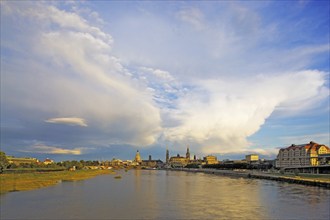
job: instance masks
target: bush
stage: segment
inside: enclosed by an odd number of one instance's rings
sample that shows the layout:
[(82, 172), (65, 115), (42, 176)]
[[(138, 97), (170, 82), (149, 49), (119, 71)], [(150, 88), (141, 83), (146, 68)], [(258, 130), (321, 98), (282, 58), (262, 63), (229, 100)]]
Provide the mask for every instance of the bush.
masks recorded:
[(207, 168), (222, 169), (247, 169), (248, 167), (249, 166), (245, 163), (230, 163), (226, 164), (213, 164), (203, 165), (203, 168)]
[(8, 161), (5, 153), (1, 151), (0, 152), (0, 173), (2, 173), (4, 169), (5, 169), (9, 166), (9, 162)]
[(199, 165), (197, 164), (189, 164), (184, 168), (199, 168)]

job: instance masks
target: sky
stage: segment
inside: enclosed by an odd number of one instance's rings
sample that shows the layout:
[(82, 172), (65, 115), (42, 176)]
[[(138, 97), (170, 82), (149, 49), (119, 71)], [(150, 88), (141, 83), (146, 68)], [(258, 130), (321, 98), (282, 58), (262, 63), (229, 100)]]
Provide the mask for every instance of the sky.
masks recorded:
[(51, 158), (57, 161), (66, 160), (109, 160), (116, 158), (132, 160), (138, 149), (145, 160), (150, 154), (155, 159), (165, 159), (165, 153), (168, 148), (171, 155), (185, 154), (188, 145), (192, 154), (200, 158), (206, 155), (215, 155), (220, 159), (243, 159), (245, 154), (256, 153), (266, 159), (274, 159), (280, 148), (312, 141), (329, 146), (329, 9), (329, 1), (74, 1), (0, 1), (1, 11), (1, 150), (9, 155), (35, 157), (41, 160)]

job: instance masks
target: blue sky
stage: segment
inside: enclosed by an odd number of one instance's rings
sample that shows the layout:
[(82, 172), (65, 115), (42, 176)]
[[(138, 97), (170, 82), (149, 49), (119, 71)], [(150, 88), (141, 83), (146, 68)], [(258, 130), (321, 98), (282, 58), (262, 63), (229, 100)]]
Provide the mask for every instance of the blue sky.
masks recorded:
[(250, 153), (258, 153), (264, 158), (274, 158), (279, 148), (311, 141), (329, 145), (329, 1), (185, 1), (181, 2), (117, 1), (1, 1), (1, 150), (10, 155), (35, 157), (42, 159), (49, 157), (58, 161), (68, 159), (92, 159), (103, 160), (115, 158), (133, 159), (136, 150), (140, 150), (142, 157), (146, 159), (150, 153), (155, 158), (164, 159), (167, 147), (171, 155), (184, 154), (188, 145), (192, 153), (200, 157), (213, 153), (220, 159), (239, 159)]

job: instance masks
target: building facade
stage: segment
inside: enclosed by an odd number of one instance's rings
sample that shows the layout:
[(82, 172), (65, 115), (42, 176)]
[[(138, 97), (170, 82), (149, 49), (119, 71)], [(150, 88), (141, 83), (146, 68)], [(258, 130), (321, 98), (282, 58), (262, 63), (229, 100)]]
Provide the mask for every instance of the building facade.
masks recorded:
[(141, 163), (142, 162), (141, 157), (138, 149), (135, 156), (134, 162), (139, 163)]
[(311, 142), (307, 144), (295, 145), (294, 144), (286, 148), (283, 148), (279, 150), (276, 161), (276, 168), (298, 167), (311, 166), (326, 165), (324, 161), (322, 156), (330, 153), (330, 151), (329, 147), (311, 141)]
[(21, 164), (35, 164), (39, 163), (39, 160), (35, 158), (20, 158), (11, 156), (7, 156), (7, 159), (10, 164), (20, 165)]
[(166, 164), (169, 164), (169, 150), (167, 148), (166, 153)]
[(189, 162), (186, 157), (180, 156), (178, 153), (177, 156), (172, 156), (169, 160), (169, 164), (173, 167), (185, 167), (188, 163)]
[(142, 160), (141, 165), (141, 166), (145, 167), (154, 168), (162, 168), (164, 165), (163, 161), (159, 160), (160, 159), (156, 160), (152, 160), (151, 154), (150, 156), (149, 154), (149, 159), (147, 160)]
[(204, 160), (205, 164), (218, 164), (218, 162), (217, 157), (212, 155), (207, 155), (209, 156), (204, 157)]
[[(178, 153), (177, 156), (174, 156), (170, 157), (167, 164), (172, 167), (184, 167), (188, 164), (190, 163), (190, 154), (189, 147), (187, 147), (186, 155), (185, 157), (181, 156)], [(169, 155), (168, 150), (166, 152), (166, 160), (168, 159)]]
[(259, 161), (259, 157), (258, 154), (249, 154), (251, 155), (246, 155), (245, 158), (248, 163), (252, 163), (257, 162)]
[(51, 164), (55, 163), (54, 162), (54, 161), (48, 158), (46, 158), (43, 163), (46, 165)]
[(189, 147), (187, 147), (186, 158), (189, 162), (190, 159), (190, 154)]

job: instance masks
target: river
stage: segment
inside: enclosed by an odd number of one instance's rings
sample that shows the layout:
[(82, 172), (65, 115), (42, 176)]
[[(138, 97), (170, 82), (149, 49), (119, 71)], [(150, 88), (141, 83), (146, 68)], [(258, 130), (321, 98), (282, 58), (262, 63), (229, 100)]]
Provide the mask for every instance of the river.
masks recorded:
[(330, 190), (323, 188), (265, 180), (230, 177), (209, 174), (178, 171), (152, 170), (131, 170), (127, 172), (121, 171), (122, 179), (115, 179), (113, 175), (103, 175), (87, 180), (72, 182), (63, 182), (58, 185), (31, 191), (12, 192), (0, 196), (0, 219), (140, 219), (329, 219), (330, 195)]

